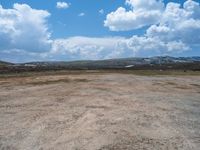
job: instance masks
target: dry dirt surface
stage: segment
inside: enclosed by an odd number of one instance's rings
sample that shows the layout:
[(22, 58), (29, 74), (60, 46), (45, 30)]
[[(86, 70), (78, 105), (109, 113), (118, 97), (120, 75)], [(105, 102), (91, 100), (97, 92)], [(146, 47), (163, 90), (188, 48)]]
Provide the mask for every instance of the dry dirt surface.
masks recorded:
[(79, 74), (74, 74), (38, 75), (23, 77), (18, 77), (0, 78), (0, 149), (3, 150), (200, 150), (200, 76), (139, 76), (131, 74), (109, 73), (91, 73)]

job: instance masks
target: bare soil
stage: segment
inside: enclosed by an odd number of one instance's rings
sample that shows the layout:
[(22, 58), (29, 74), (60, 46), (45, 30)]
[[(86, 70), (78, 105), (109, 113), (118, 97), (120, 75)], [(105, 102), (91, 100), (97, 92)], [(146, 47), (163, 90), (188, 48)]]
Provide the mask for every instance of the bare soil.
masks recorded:
[(109, 73), (77, 73), (75, 74), (61, 74), (22, 76), (5, 78), (0, 78), (0, 149), (3, 150), (199, 150), (200, 146), (200, 76), (140, 76), (131, 74)]

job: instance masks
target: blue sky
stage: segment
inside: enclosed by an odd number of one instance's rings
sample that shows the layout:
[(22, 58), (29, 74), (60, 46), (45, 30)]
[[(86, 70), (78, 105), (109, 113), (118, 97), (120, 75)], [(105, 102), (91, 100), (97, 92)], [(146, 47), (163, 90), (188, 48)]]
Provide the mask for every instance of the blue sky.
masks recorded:
[[(140, 34), (141, 33), (136, 31), (124, 32), (113, 32), (109, 31), (109, 29), (103, 26), (106, 15), (107, 14), (112, 11), (118, 8), (119, 6), (124, 5), (124, 0), (116, 0), (118, 1), (112, 0), (66, 0), (60, 1), (70, 4), (69, 8), (65, 9), (57, 9), (56, 7), (56, 3), (60, 0), (44, 0), (40, 1), (32, 0), (0, 0), (0, 4), (5, 8), (12, 8), (13, 4), (16, 3), (23, 4), (27, 4), (33, 8), (37, 9), (41, 9), (49, 11), (51, 13), (51, 17), (49, 19), (50, 30), (51, 30), (53, 39), (54, 38), (63, 38), (73, 36), (94, 36), (92, 37), (101, 36), (132, 36), (132, 34), (136, 33)], [(85, 17), (79, 17), (77, 16), (81, 13), (85, 13)], [(101, 14), (100, 15), (99, 10), (103, 9), (105, 14)]]
[(188, 56), (200, 55), (200, 10), (199, 1), (187, 0), (108, 0), (44, 0), (40, 1), (32, 0), (0, 0), (0, 60), (16, 62), (52, 60), (61, 60), (98, 59), (103, 59), (140, 56), (141, 57), (148, 57), (157, 55)]

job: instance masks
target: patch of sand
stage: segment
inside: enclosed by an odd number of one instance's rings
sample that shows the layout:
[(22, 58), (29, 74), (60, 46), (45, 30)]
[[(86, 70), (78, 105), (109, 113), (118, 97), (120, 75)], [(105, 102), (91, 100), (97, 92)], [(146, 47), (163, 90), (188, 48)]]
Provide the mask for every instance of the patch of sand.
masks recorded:
[(178, 149), (185, 150), (198, 150), (200, 146), (200, 76), (180, 76), (174, 77), (166, 76), (158, 77), (154, 76), (150, 77), (127, 74), (106, 73), (102, 74), (89, 74), (49, 75), (28, 77), (6, 78), (0, 79), (0, 149), (23, 150), (106, 150), (161, 150), (174, 150)]

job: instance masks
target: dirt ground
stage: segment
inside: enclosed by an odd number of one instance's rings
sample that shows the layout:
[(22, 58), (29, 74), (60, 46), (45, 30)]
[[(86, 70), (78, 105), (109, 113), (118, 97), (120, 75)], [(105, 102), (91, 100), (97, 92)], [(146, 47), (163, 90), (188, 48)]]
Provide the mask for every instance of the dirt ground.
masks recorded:
[(36, 76), (0, 78), (0, 149), (3, 150), (200, 150), (200, 76), (139, 76), (131, 74), (109, 73), (91, 73), (83, 74), (63, 74)]

